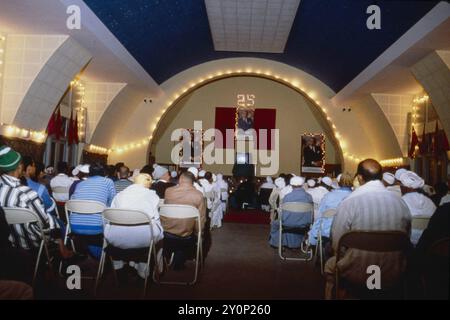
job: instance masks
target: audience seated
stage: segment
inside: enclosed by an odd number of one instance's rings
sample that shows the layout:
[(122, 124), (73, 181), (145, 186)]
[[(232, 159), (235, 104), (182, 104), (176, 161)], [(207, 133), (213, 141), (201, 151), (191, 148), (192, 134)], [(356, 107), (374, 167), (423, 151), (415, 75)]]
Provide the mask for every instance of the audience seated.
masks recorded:
[(129, 168), (123, 165), (124, 166), (119, 167), (117, 172), (118, 176), (118, 178), (114, 183), (116, 193), (119, 193), (125, 189), (133, 183), (129, 180), (130, 171)]
[[(340, 237), (348, 231), (357, 230), (390, 231), (401, 231), (409, 235), (411, 227), (411, 217), (408, 207), (402, 199), (386, 189), (381, 181), (382, 177), (382, 167), (376, 160), (367, 159), (358, 164), (357, 175), (360, 186), (339, 205), (333, 222), (331, 234), (333, 251), (337, 250)], [(346, 280), (355, 285), (365, 286), (367, 278), (366, 268), (370, 265), (378, 265), (381, 269), (381, 282), (385, 288), (394, 285), (406, 268), (406, 259), (399, 253), (375, 253), (352, 249), (347, 249), (339, 262), (340, 275)], [(336, 261), (335, 256), (327, 261), (325, 267), (326, 278), (325, 299), (332, 299), (334, 290)]]
[(273, 183), (272, 177), (266, 177), (266, 181), (260, 186), (259, 193), (259, 201), (261, 205), (261, 208), (265, 211), (270, 212), (270, 208), (269, 199), (273, 189), (277, 186)]
[(159, 198), (164, 199), (166, 189), (171, 187), (175, 185), (174, 183), (170, 182), (170, 175), (168, 169), (164, 167), (155, 164), (154, 168), (153, 177), (156, 181), (151, 185), (151, 189), (155, 190), (155, 191)]
[(228, 183), (223, 180), (223, 175), (217, 173), (216, 180), (213, 184), (213, 189), (217, 197), (216, 201), (220, 202), (219, 203), (216, 209), (211, 214), (211, 222), (210, 224), (211, 228), (215, 227), (219, 228), (222, 226), (222, 222), (223, 216), (226, 211), (226, 208), (228, 196)]
[(196, 189), (202, 193), (203, 196), (205, 193), (204, 189), (203, 188), (198, 182), (198, 176), (199, 172), (197, 168), (193, 167), (189, 167), (187, 171), (192, 173), (195, 179), (193, 184)]
[[(52, 190), (52, 194), (54, 198), (57, 202), (61, 202), (63, 203), (69, 200), (69, 191), (70, 187), (74, 181), (73, 179), (68, 176), (68, 166), (66, 162), (59, 162), (57, 167), (58, 173), (52, 180), (51, 178), (50, 185)], [(63, 192), (56, 192), (54, 188), (63, 189)]]
[[(9, 147), (5, 146), (0, 147), (0, 168), (2, 172), (0, 179), (0, 207), (15, 207), (26, 208), (36, 213), (39, 217), (45, 230), (50, 228), (50, 236), (54, 239), (58, 240), (60, 254), (65, 257), (72, 254), (64, 247), (59, 230), (59, 226), (54, 217), (46, 212), (44, 205), (38, 194), (28, 186), (22, 186), (19, 179), (23, 174), (23, 169), (22, 156), (18, 153)], [(14, 247), (34, 251), (39, 247), (41, 240), (41, 233), (37, 224), (27, 224), (25, 225), (14, 225), (11, 229), (11, 233), (10, 240)]]
[(401, 175), (400, 179), (401, 183), (402, 195), (403, 193), (402, 199), (404, 200), (408, 207), (412, 216), (416, 216), (429, 217), (436, 211), (436, 207), (429, 197), (418, 191), (420, 191), (424, 185), (424, 180), (415, 173), (411, 171), (407, 171)]
[[(193, 247), (196, 242), (196, 235), (198, 227), (195, 219), (169, 219), (161, 216), (161, 221), (164, 231), (164, 250), (166, 257), (174, 253), (173, 259), (174, 269), (182, 269), (187, 258), (189, 250)], [(181, 174), (179, 184), (166, 190), (164, 204), (174, 204), (189, 205), (198, 209), (200, 213), (201, 223), (202, 229), (206, 221), (206, 213), (205, 202), (202, 193), (194, 187), (195, 176), (188, 171)]]
[(285, 182), (284, 178), (280, 175), (276, 180), (275, 178), (275, 187), (272, 191), (269, 197), (269, 203), (271, 207), (271, 218), (270, 216), (271, 223), (275, 218), (276, 212), (276, 208), (278, 208), (279, 204), (279, 196), (280, 192), (285, 186)]
[[(302, 187), (305, 181), (304, 177), (296, 177), (291, 178), (290, 183), (293, 190), (283, 198), (282, 203), (294, 202), (313, 203), (311, 195), (305, 192), (304, 188)], [(312, 213), (300, 214), (296, 212), (282, 211), (282, 221), (283, 227), (294, 228), (302, 228), (312, 223)], [(298, 233), (284, 232), (282, 239), (282, 245), (289, 248), (299, 248), (304, 238), (304, 234)], [(279, 218), (271, 222), (270, 245), (274, 247), (278, 247), (279, 239)]]
[[(79, 184), (71, 198), (71, 200), (87, 200), (96, 201), (104, 204), (109, 207), (116, 193), (113, 181), (110, 179), (105, 177), (105, 171), (103, 165), (99, 163), (95, 163), (90, 166), (89, 178)], [(79, 235), (102, 235), (103, 231), (103, 222), (101, 212), (97, 214), (89, 215), (73, 213), (72, 212), (69, 218), (72, 232)], [(101, 251), (101, 246), (95, 246), (89, 246), (90, 253), (96, 258), (100, 257)], [(98, 243), (102, 243), (99, 239)]]
[[(106, 224), (104, 232), (104, 235), (110, 245), (122, 249), (148, 248), (151, 240), (157, 243), (163, 238), (163, 231), (158, 211), (159, 199), (155, 191), (149, 189), (152, 181), (150, 175), (146, 174), (139, 174), (134, 180), (134, 184), (129, 186), (115, 196), (111, 204), (111, 208), (138, 210), (145, 213), (151, 218), (152, 228), (152, 240), (150, 237), (150, 231), (148, 225), (129, 227)], [(139, 275), (144, 279), (146, 275), (146, 262), (131, 263), (136, 269)], [(118, 260), (113, 262), (115, 270), (124, 268), (124, 262)], [(162, 250), (158, 256), (162, 258)]]
[(339, 182), (340, 189), (335, 189), (326, 194), (322, 199), (319, 205), (318, 214), (318, 219), (314, 221), (314, 223), (309, 233), (309, 240), (310, 244), (315, 245), (317, 244), (317, 239), (319, 230), (320, 228), (322, 237), (329, 238), (332, 224), (334, 217), (323, 217), (323, 213), (331, 209), (336, 209), (344, 199), (348, 197), (352, 193), (353, 179), (349, 173), (345, 173), (340, 176)]

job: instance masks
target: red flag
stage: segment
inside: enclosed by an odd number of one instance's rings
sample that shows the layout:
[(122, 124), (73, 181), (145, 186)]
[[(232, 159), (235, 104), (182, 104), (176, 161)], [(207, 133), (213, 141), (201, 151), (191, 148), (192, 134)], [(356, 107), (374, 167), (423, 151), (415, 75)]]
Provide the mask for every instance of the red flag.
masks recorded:
[(449, 142), (447, 138), (446, 134), (444, 130), (441, 130), (439, 136), (438, 140), (438, 144), (439, 152), (445, 152), (449, 150), (450, 150)]
[(58, 109), (55, 122), (55, 137), (58, 141), (59, 140), (63, 133), (62, 132), (62, 119), (60, 110), (58, 107)]
[(68, 140), (68, 144), (70, 145), (74, 143), (74, 137), (73, 132), (74, 134), (73, 121), (73, 114), (71, 109), (71, 114), (68, 126), (68, 132), (67, 136)]
[(75, 144), (78, 144), (79, 142), (78, 129), (78, 125), (77, 114), (76, 112), (75, 119), (73, 121), (73, 134), (72, 132), (73, 136), (73, 139)]
[(414, 156), (415, 148), (419, 143), (419, 141), (416, 133), (414, 127), (412, 127), (412, 133), (411, 140), (410, 149), (408, 153), (408, 156), (411, 158), (415, 157)]
[(52, 113), (49, 120), (46, 131), (48, 136), (50, 136), (54, 134), (55, 132), (55, 113)]

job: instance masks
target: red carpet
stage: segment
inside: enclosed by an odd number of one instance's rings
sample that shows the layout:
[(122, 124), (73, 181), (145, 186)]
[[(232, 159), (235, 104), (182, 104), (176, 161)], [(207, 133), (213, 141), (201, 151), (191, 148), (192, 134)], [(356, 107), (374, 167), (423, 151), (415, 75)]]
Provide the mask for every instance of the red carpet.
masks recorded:
[(261, 210), (238, 210), (230, 208), (228, 212), (224, 216), (223, 222), (235, 223), (254, 224), (270, 224), (270, 213), (265, 212)]

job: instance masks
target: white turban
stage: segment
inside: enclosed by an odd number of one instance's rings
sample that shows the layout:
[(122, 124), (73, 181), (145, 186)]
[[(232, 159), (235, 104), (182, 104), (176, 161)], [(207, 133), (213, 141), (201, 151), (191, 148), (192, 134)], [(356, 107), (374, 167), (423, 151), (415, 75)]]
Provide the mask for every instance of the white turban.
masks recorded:
[(405, 168), (402, 168), (398, 169), (395, 173), (395, 179), (399, 181), (400, 181), (400, 178), (402, 174), (408, 171), (409, 170), (403, 169)]
[(326, 176), (322, 178), (322, 183), (324, 183), (326, 185), (331, 187), (332, 185), (332, 179), (330, 177)]
[(419, 176), (415, 173), (411, 171), (407, 171), (400, 176), (400, 182), (406, 187), (413, 189), (419, 189), (423, 187), (424, 185), (424, 180)]
[(305, 181), (306, 180), (302, 177), (295, 176), (290, 179), (290, 184), (291, 186), (295, 186), (299, 187), (303, 185)]
[(171, 171), (171, 176), (172, 178), (176, 178), (177, 176), (177, 172), (175, 171)]
[(332, 188), (335, 189), (339, 189), (339, 185), (337, 181), (333, 181), (332, 184)]
[(307, 179), (307, 183), (310, 188), (313, 188), (316, 184), (316, 183), (313, 179), (309, 179), (308, 181)]
[(205, 176), (206, 172), (205, 170), (201, 170), (198, 174), (199, 179), (200, 178), (203, 178)]
[(339, 174), (336, 179), (337, 183), (339, 183), (341, 179), (342, 175), (343, 174)]
[(198, 169), (194, 167), (189, 167), (187, 171), (192, 173), (196, 179), (198, 176)]
[(383, 175), (383, 181), (384, 181), (389, 185), (393, 185), (395, 182), (395, 175), (389, 172), (385, 172)]
[(275, 180), (275, 185), (280, 189), (284, 188), (285, 186), (285, 182), (284, 178), (280, 177), (276, 179)]
[(156, 180), (160, 179), (162, 176), (168, 172), (168, 169), (164, 167), (157, 165), (154, 167), (153, 178)]

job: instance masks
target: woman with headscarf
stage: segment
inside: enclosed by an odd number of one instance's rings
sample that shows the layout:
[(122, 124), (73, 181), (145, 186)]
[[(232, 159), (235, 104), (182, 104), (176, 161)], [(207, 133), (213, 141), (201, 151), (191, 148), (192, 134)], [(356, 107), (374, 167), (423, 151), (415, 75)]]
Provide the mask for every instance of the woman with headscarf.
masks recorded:
[[(134, 183), (115, 196), (111, 204), (111, 208), (127, 209), (138, 210), (147, 214), (151, 220), (152, 226), (152, 238), (155, 243), (163, 239), (163, 229), (161, 224), (158, 210), (159, 198), (154, 190), (149, 190), (152, 180), (149, 174), (139, 174), (134, 179)], [(104, 235), (110, 245), (121, 249), (142, 248), (148, 247), (151, 239), (150, 228), (146, 225), (129, 227), (106, 224), (104, 231)], [(146, 271), (146, 263), (129, 263), (134, 266), (141, 277), (145, 279)], [(115, 270), (124, 268), (124, 261), (114, 261), (114, 266)], [(158, 252), (158, 262), (162, 256), (161, 252)]]

